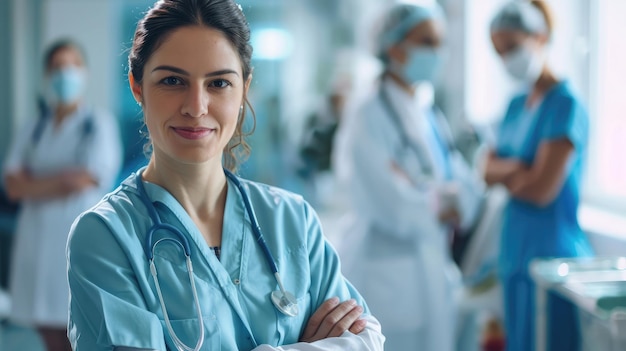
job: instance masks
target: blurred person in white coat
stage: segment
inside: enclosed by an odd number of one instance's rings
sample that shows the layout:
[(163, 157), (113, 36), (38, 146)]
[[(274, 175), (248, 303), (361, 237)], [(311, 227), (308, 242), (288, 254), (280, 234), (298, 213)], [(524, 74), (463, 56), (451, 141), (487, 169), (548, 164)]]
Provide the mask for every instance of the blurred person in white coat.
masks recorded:
[(345, 274), (359, 289), (380, 321), (387, 339), (385, 349), (392, 350), (450, 351), (454, 349), (457, 306), (462, 283), (460, 274), (450, 255), (451, 232), (470, 227), (477, 216), (484, 186), (479, 174), (468, 165), (456, 148), (446, 119), (434, 105), (434, 82), (442, 64), (442, 44), (445, 22), (442, 9), (435, 1), (425, 4), (397, 3), (386, 13), (378, 43), (378, 53), (384, 65), (384, 72), (374, 93), (349, 111), (338, 132), (333, 163), (339, 182), (346, 193), (351, 212), (344, 233), (337, 246), (343, 261)]
[(69, 287), (67, 282), (65, 249), (71, 224), (79, 214), (96, 204), (107, 191), (111, 190), (121, 165), (121, 145), (117, 124), (112, 115), (102, 110), (96, 110), (84, 102), (83, 97), (87, 81), (87, 71), (82, 50), (77, 43), (68, 39), (62, 39), (50, 45), (44, 56), (45, 79), (44, 89), (45, 101), (42, 101), (40, 115), (27, 122), (22, 130), (16, 134), (4, 164), (3, 176), (9, 199), (22, 204), (18, 215), (11, 263), (9, 288), (11, 299), (10, 320), (15, 324), (37, 328), (48, 351), (61, 350), (71, 350), (67, 336)]

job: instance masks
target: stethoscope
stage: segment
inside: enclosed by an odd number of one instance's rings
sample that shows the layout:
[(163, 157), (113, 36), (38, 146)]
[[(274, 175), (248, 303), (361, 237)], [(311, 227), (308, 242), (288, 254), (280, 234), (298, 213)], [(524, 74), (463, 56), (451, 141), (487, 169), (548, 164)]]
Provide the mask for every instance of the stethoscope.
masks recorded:
[[(383, 84), (381, 84), (379, 88), (379, 95), (384, 107), (390, 116), (392, 121), (402, 140), (402, 148), (406, 150), (411, 150), (417, 158), (422, 172), (428, 175), (432, 174), (433, 170), (424, 149), (410, 138), (402, 122), (402, 119), (400, 113), (393, 104), (390, 97)], [(447, 142), (439, 141), (448, 152), (454, 151), (454, 147), (451, 142)], [(435, 133), (439, 133), (436, 130)]]
[(421, 170), (425, 174), (432, 174), (433, 171), (422, 147), (416, 143), (412, 141), (404, 127), (400, 114), (392, 103), (387, 91), (386, 91), (384, 87), (382, 83), (379, 88), (379, 95), (384, 107), (387, 111), (402, 141), (402, 149), (409, 150), (417, 157)]
[[(179, 229), (172, 225), (161, 221), (160, 217), (148, 196), (141, 178), (141, 172), (136, 175), (136, 185), (139, 192), (139, 196), (146, 207), (154, 224), (147, 231), (145, 242), (145, 250), (150, 266), (151, 274), (153, 278), (168, 331), (179, 351), (199, 351), (204, 341), (204, 326), (202, 313), (194, 279), (190, 245), (188, 239)], [(194, 349), (185, 345), (177, 336), (172, 328), (157, 276), (157, 271), (154, 261), (154, 251), (156, 246), (163, 241), (173, 242), (182, 248), (185, 256), (194, 302), (198, 316), (198, 324), (200, 331), (200, 336)], [(278, 284), (279, 290), (271, 292), (271, 300), (278, 311), (288, 316), (293, 317), (298, 315), (299, 310), (295, 296), (284, 288), (276, 263), (263, 236), (255, 214), (246, 191), (238, 178), (228, 170), (224, 169), (225, 174), (237, 187), (242, 197), (247, 213), (252, 225), (252, 231), (261, 248)], [(166, 237), (153, 242), (153, 234), (159, 230), (168, 231), (177, 238)]]

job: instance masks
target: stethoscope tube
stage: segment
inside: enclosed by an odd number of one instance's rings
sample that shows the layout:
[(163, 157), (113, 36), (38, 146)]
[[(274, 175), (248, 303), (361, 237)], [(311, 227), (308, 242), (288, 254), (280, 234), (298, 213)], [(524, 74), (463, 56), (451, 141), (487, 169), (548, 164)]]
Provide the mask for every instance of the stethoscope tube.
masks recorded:
[(384, 107), (387, 111), (402, 140), (403, 147), (413, 151), (418, 160), (422, 172), (429, 175), (433, 172), (425, 152), (421, 147), (411, 140), (402, 122), (402, 118), (397, 110), (394, 106), (384, 86), (381, 81), (381, 85), (379, 88), (379, 95)]
[(256, 239), (265, 255), (267, 261), (279, 287), (279, 291), (273, 291), (271, 295), (271, 300), (277, 309), (284, 314), (293, 317), (299, 313), (296, 297), (285, 289), (273, 256), (265, 240), (263, 235), (255, 213), (252, 207), (248, 196), (242, 184), (237, 177), (228, 170), (224, 169), (226, 175), (237, 187), (243, 199), (243, 202), (251, 222), (252, 229)]
[[(137, 187), (140, 193), (140, 198), (146, 207), (153, 222), (152, 227), (148, 229), (145, 242), (145, 249), (149, 264), (151, 273), (168, 332), (172, 339), (178, 351), (199, 351), (203, 345), (205, 332), (203, 318), (196, 287), (191, 258), (191, 252), (189, 242), (182, 232), (175, 227), (167, 223), (162, 223), (154, 205), (150, 202), (141, 179), (141, 174), (137, 174)], [(185, 257), (194, 303), (198, 317), (198, 326), (200, 335), (194, 348), (185, 345), (177, 336), (172, 327), (163, 296), (158, 278), (158, 274), (154, 260), (154, 248), (160, 243), (166, 241), (170, 241), (180, 246), (183, 250)], [(153, 234), (159, 230), (166, 230), (176, 235), (179, 240), (168, 238), (162, 238), (153, 244)]]
[(273, 255), (272, 255), (262, 234), (261, 228), (259, 224), (254, 211), (253, 210), (246, 192), (238, 178), (228, 170), (224, 170), (226, 175), (237, 187), (239, 191), (242, 196), (245, 208), (247, 213), (250, 218), (252, 229), (256, 240), (259, 244), (262, 250), (271, 269), (273, 274), (276, 274), (278, 271)]

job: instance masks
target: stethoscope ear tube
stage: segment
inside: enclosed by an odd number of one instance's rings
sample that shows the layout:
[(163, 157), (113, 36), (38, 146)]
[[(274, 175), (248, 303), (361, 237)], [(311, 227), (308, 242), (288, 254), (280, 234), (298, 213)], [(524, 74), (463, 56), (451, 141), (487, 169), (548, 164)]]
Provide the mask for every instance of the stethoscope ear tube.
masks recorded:
[(165, 303), (163, 298), (162, 293), (157, 275), (157, 270), (153, 259), (150, 260), (150, 269), (157, 292), (164, 318), (165, 323), (169, 333), (178, 351), (199, 351), (204, 343), (204, 337), (205, 333), (204, 328), (204, 322), (195, 284), (195, 279), (193, 275), (193, 269), (191, 260), (189, 256), (186, 256), (186, 260), (190, 283), (194, 300), (194, 304), (198, 315), (198, 326), (200, 335), (195, 347), (192, 348), (184, 344), (177, 336), (172, 327)]
[(190, 245), (186, 237), (177, 228), (170, 224), (166, 223), (161, 223), (159, 219), (159, 223), (154, 224), (147, 232), (145, 241), (146, 245), (146, 253), (148, 257), (148, 260), (152, 260), (154, 255), (153, 250), (157, 243), (153, 244), (153, 236), (156, 231), (161, 230), (166, 230), (176, 235), (179, 239), (179, 243), (183, 250), (186, 257), (191, 257), (191, 250)]

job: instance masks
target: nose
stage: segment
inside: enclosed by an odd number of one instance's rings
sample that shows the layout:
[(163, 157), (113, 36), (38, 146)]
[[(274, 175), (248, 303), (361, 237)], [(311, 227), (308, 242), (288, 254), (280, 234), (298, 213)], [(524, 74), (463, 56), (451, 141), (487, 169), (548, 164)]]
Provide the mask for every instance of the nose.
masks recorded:
[(208, 107), (210, 100), (209, 94), (206, 90), (203, 84), (193, 84), (189, 87), (181, 112), (183, 115), (196, 118), (204, 116), (208, 113)]

